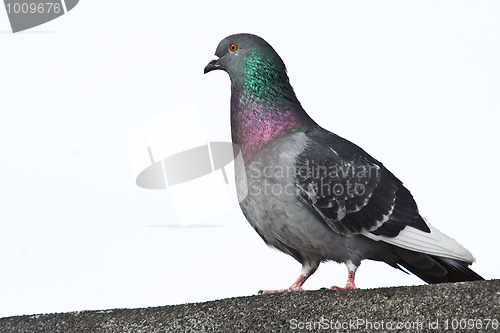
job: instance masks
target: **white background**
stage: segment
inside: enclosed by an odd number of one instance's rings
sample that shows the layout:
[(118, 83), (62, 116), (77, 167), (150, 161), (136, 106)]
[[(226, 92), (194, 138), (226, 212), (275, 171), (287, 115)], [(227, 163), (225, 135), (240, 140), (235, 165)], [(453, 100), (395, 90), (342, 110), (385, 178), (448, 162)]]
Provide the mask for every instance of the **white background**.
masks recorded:
[[(136, 186), (129, 142), (131, 132), (152, 118), (170, 112), (172, 123), (190, 135), (190, 125), (176, 121), (176, 111), (188, 105), (197, 109), (208, 141), (230, 141), (229, 110), (230, 85), (227, 75), (220, 71), (202, 75), (220, 40), (231, 33), (250, 32), (262, 36), (276, 49), (286, 63), (292, 84), (304, 107), (319, 124), (361, 146), (402, 179), (417, 200), (421, 213), (434, 225), (466, 246), (478, 259), (472, 268), (487, 279), (500, 277), (498, 197), (500, 160), (498, 156), (500, 113), (500, 28), (499, 1), (328, 1), (321, 2), (219, 1), (182, 2), (123, 0), (83, 0), (68, 15), (22, 33), (11, 34), (6, 12), (0, 11), (0, 316), (94, 309), (156, 306), (255, 294), (260, 289), (287, 288), (299, 274), (300, 265), (290, 257), (267, 248), (242, 215), (236, 201), (228, 203), (231, 209), (203, 223), (223, 227), (191, 228), (165, 227), (179, 224), (170, 191), (145, 190)], [(356, 282), (359, 288), (419, 284), (424, 282), (381, 263), (365, 261), (358, 271)], [(327, 262), (304, 286), (311, 289), (346, 283), (345, 266)], [(186, 197), (194, 211), (206, 195), (195, 191)]]

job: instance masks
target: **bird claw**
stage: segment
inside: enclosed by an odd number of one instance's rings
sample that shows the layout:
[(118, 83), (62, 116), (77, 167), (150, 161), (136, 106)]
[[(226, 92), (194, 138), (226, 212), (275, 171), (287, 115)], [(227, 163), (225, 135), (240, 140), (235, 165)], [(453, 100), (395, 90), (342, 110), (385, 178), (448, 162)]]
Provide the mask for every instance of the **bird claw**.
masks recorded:
[(334, 290), (351, 290), (356, 289), (356, 286), (353, 284), (349, 284), (349, 283), (344, 287), (332, 286), (329, 288), (327, 289)]
[(294, 288), (291, 287), (287, 289), (273, 290), (259, 290), (258, 294), (260, 295), (267, 294), (271, 294), (289, 292), (293, 292), (297, 291), (300, 292), (305, 291), (302, 287)]

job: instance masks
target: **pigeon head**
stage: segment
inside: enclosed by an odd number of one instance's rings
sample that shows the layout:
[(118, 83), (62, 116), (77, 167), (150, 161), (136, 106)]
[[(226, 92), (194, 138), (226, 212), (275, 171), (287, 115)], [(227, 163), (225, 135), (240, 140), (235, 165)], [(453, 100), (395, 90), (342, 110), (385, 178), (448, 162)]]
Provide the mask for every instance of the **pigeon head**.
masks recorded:
[(216, 69), (221, 69), (225, 71), (231, 76), (238, 74), (244, 74), (238, 72), (245, 69), (245, 65), (258, 55), (263, 59), (272, 62), (271, 64), (286, 72), (285, 66), (279, 56), (269, 44), (265, 40), (258, 36), (250, 34), (243, 33), (228, 36), (221, 41), (217, 47), (214, 59), (204, 68), (204, 74)]
[(203, 71), (206, 73), (216, 69), (220, 69), (226, 71), (230, 76), (233, 87), (233, 92), (241, 93), (245, 98), (251, 102), (257, 102), (276, 105), (282, 103), (287, 100), (300, 105), (294, 93), (289, 81), (284, 63), (277, 53), (265, 40), (258, 36), (250, 34), (235, 34), (227, 37), (222, 40), (217, 47), (214, 59), (209, 62)]

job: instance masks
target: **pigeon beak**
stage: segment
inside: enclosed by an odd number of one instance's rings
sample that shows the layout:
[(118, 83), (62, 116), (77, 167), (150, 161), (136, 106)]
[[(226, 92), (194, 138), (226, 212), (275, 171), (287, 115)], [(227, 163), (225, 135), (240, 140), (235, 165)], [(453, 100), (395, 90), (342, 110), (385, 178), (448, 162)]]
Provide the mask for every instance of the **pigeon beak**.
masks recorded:
[(204, 69), (204, 74), (205, 74), (211, 71), (219, 68), (220, 67), (220, 63), (219, 65), (218, 60), (221, 59), (217, 56), (215, 56), (207, 65)]

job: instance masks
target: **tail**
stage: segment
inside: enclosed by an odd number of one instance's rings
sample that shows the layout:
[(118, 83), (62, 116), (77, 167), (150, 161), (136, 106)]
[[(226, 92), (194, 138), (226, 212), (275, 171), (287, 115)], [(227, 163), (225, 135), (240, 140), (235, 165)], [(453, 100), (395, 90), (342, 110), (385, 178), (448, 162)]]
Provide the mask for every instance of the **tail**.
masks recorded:
[(485, 279), (479, 275), (468, 267), (469, 263), (460, 260), (436, 256), (404, 249), (395, 247), (395, 251), (399, 259), (392, 266), (400, 269), (402, 267), (414, 274), (429, 284), (451, 282), (476, 281)]

